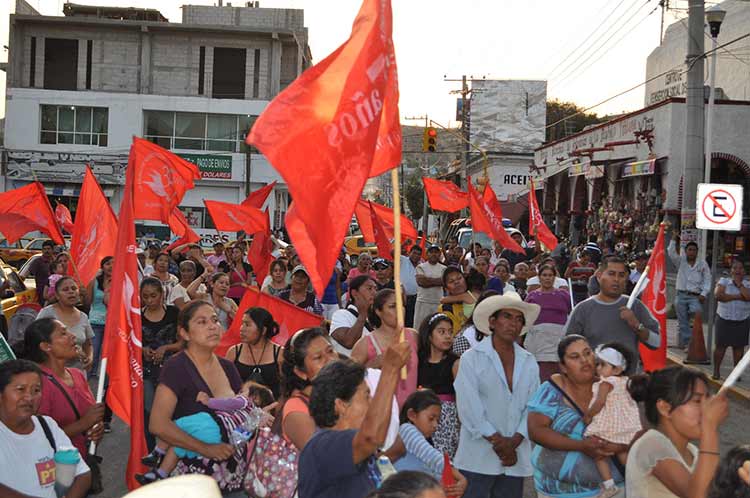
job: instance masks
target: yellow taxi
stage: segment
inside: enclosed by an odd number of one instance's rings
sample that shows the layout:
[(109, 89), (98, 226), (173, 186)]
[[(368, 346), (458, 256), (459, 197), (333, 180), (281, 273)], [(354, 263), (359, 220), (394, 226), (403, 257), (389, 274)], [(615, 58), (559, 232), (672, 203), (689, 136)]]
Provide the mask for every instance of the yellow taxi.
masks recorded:
[(40, 307), (38, 303), (33, 279), (23, 281), (14, 268), (0, 260), (0, 296), (2, 307), (2, 315), (0, 315), (0, 332), (7, 337), (10, 325), (13, 317), (19, 310), (27, 308), (39, 311)]
[(364, 252), (369, 252), (371, 256), (375, 257), (378, 253), (377, 246), (373, 243), (366, 243), (362, 235), (356, 235), (354, 236), (346, 237), (344, 243), (344, 247), (347, 254), (351, 256), (357, 256)]

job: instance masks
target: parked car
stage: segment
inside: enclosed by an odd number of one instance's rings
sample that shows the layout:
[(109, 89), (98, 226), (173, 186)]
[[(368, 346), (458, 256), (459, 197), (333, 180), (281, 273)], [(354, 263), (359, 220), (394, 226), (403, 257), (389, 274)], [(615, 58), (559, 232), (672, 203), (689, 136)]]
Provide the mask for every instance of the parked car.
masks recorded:
[(0, 296), (2, 304), (2, 314), (0, 317), (0, 332), (7, 338), (12, 327), (15, 315), (23, 310), (32, 311), (34, 316), (40, 309), (37, 299), (36, 290), (33, 279), (29, 282), (22, 279), (13, 267), (0, 260)]
[[(21, 268), (33, 255), (41, 253), (44, 242), (51, 239), (44, 237), (40, 237), (29, 240), (22, 248), (18, 247), (0, 248), (0, 258), (8, 264), (17, 268)], [(68, 250), (70, 247), (71, 241), (70, 237), (65, 237), (65, 245)]]
[[(471, 245), (473, 228), (460, 228), (457, 233), (459, 245), (465, 249), (469, 249)], [(474, 235), (475, 239), (474, 242), (479, 243), (484, 248), (492, 248), (492, 241), (486, 233), (482, 232), (478, 232)], [(505, 231), (510, 235), (516, 234), (520, 234), (522, 241), (522, 247), (528, 247), (528, 243), (523, 234), (520, 230), (510, 227), (505, 227)]]
[(374, 258), (378, 253), (377, 246), (373, 243), (366, 243), (362, 235), (356, 235), (354, 236), (346, 237), (344, 243), (344, 247), (348, 255), (353, 256), (357, 256), (364, 252), (369, 252)]

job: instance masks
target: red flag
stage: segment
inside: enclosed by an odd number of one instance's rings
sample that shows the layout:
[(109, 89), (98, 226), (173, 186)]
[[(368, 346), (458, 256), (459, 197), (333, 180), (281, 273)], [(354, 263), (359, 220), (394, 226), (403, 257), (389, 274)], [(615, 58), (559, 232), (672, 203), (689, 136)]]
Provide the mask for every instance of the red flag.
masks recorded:
[(140, 302), (138, 287), (138, 270), (136, 254), (134, 206), (136, 171), (136, 144), (134, 140), (126, 173), (126, 181), (120, 210), (111, 288), (104, 336), (103, 357), (108, 358), (107, 371), (110, 381), (106, 401), (115, 414), (130, 427), (130, 450), (126, 474), (127, 487), (131, 490), (139, 486), (134, 478), (135, 473), (146, 471), (139, 459), (148, 452), (144, 436), (143, 377)]
[(424, 188), (431, 208), (435, 210), (450, 212), (455, 212), (468, 207), (469, 201), (469, 197), (467, 193), (463, 191), (454, 183), (450, 181), (444, 181), (423, 177)]
[(180, 204), (186, 191), (194, 188), (194, 181), (201, 178), (198, 166), (172, 153), (153, 143), (135, 136), (131, 149), (129, 162), (135, 170), (134, 177), (134, 197), (137, 201), (134, 207), (134, 215), (136, 219), (155, 220), (168, 225), (171, 211)]
[(30, 232), (40, 231), (48, 235), (55, 243), (60, 245), (64, 244), (64, 238), (61, 232), (43, 186), (38, 182), (33, 182), (23, 187), (8, 191), (0, 194), (0, 230), (10, 244), (14, 243), (24, 235)]
[(666, 276), (664, 230), (663, 224), (659, 228), (658, 236), (648, 263), (648, 282), (642, 296), (642, 301), (659, 323), (660, 329), (661, 343), (659, 348), (655, 350), (650, 349), (641, 344), (639, 350), (645, 371), (650, 372), (666, 367), (667, 329), (666, 307), (667, 303), (666, 294)]
[[(441, 480), (443, 487), (447, 487), (451, 486), (455, 484), (455, 479), (450, 459), (447, 453), (444, 453), (444, 467)], [(448, 495), (448, 498), (455, 498), (451, 495)]]
[(241, 204), (244, 206), (254, 207), (260, 210), (275, 186), (277, 182), (275, 181), (251, 193)]
[(468, 184), (469, 205), (471, 212), (471, 220), (473, 229), (479, 232), (487, 233), (490, 238), (497, 241), (505, 248), (517, 253), (526, 254), (523, 248), (506, 232), (502, 222), (502, 214), (501, 207), (489, 183), (485, 185), (484, 195), (481, 197), (479, 193), (473, 186), (469, 177)]
[(83, 285), (87, 285), (96, 275), (100, 268), (100, 262), (105, 256), (115, 256), (116, 239), (118, 231), (117, 219), (110, 205), (90, 168), (87, 166), (80, 194), (74, 227), (72, 233), (70, 252), (72, 259), (76, 264)]
[(234, 232), (240, 231), (244, 231), (248, 234), (253, 234), (257, 232), (270, 230), (268, 217), (264, 212), (259, 209), (252, 207), (216, 201), (206, 201), (204, 203), (215, 225), (218, 230)]
[(394, 259), (391, 255), (392, 244), (390, 240), (391, 236), (387, 233), (382, 221), (376, 212), (371, 202), (369, 203), (370, 213), (374, 236), (375, 241), (378, 248), (378, 256), (392, 261)]
[(273, 316), (275, 321), (279, 324), (280, 330), (278, 334), (272, 338), (273, 343), (283, 346), (292, 335), (301, 329), (320, 326), (324, 317), (309, 312), (281, 299), (259, 291), (255, 288), (248, 288), (241, 301), (234, 319), (231, 325), (223, 335), (220, 343), (215, 352), (220, 356), (224, 356), (230, 347), (240, 342), (240, 337), (239, 333), (243, 315), (250, 307), (261, 307), (267, 310)]
[(202, 238), (193, 231), (184, 215), (179, 208), (175, 207), (169, 217), (169, 226), (171, 231), (179, 238), (167, 247), (166, 250), (169, 251), (178, 246), (190, 243), (198, 243)]
[[(255, 233), (247, 255), (247, 259), (249, 263), (253, 268), (258, 286), (261, 287), (264, 280), (269, 272), (271, 263), (274, 261), (273, 253), (274, 245), (269, 230)], [(264, 214), (268, 220), (269, 215), (267, 209)]]
[[(355, 214), (357, 218), (359, 227), (365, 241), (371, 243), (376, 241), (370, 214), (370, 205), (376, 213), (388, 234), (388, 238), (393, 238), (393, 225), (394, 220), (392, 208), (362, 199), (360, 199), (355, 207)], [(410, 220), (405, 215), (401, 214), (401, 230), (402, 240), (410, 239), (415, 243), (418, 238), (418, 232)]]
[(68, 208), (64, 205), (58, 202), (55, 211), (55, 216), (59, 226), (63, 228), (67, 233), (72, 234), (73, 230), (73, 222), (71, 214)]
[(321, 295), (333, 271), (357, 201), (368, 177), (380, 174), (396, 166), (401, 161), (401, 130), (399, 120), (397, 79), (394, 47), (392, 41), (392, 16), (390, 0), (364, 0), (353, 26), (350, 38), (326, 59), (306, 71), (273, 100), (257, 120), (247, 140), (258, 148), (285, 179), (294, 202), (286, 216), (286, 226), (302, 262), (306, 266), (317, 294)]
[(546, 247), (549, 252), (556, 248), (558, 241), (554, 234), (548, 228), (543, 219), (537, 203), (535, 189), (533, 179), (530, 178), (530, 189), (528, 194), (529, 216), (529, 233), (531, 237), (534, 237)]

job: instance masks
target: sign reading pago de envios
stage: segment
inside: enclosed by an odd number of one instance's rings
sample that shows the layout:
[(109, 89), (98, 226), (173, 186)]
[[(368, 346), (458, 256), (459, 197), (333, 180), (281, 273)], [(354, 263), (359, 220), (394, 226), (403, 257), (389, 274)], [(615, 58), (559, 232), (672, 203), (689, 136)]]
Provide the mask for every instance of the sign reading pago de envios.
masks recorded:
[(697, 229), (714, 230), (738, 231), (741, 229), (743, 213), (743, 186), (734, 184), (703, 184), (698, 184), (696, 214), (696, 225)]

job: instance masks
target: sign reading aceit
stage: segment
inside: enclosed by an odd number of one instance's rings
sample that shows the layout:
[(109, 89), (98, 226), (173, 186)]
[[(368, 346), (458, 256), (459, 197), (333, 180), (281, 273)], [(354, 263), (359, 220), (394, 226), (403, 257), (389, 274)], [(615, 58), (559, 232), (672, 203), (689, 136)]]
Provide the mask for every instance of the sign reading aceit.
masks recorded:
[(712, 230), (740, 231), (742, 223), (743, 186), (731, 184), (699, 184), (697, 192), (696, 227), (700, 229)]
[(223, 179), (232, 179), (232, 157), (227, 155), (214, 155), (192, 154), (177, 154), (182, 158), (198, 166), (201, 174), (201, 178), (208, 179), (214, 178)]

